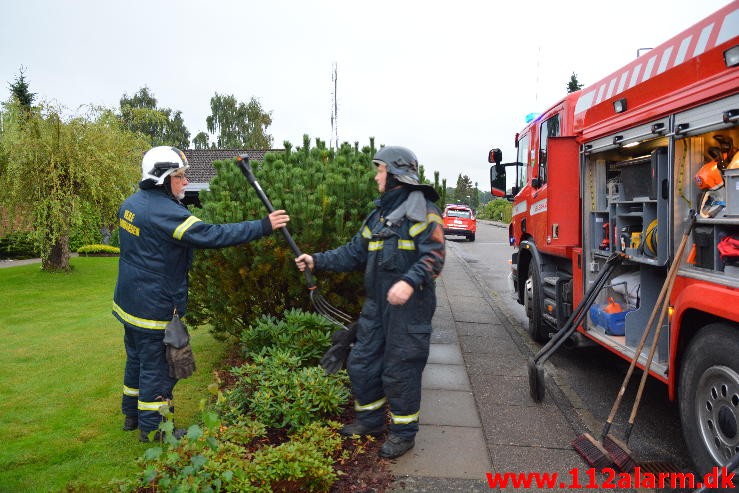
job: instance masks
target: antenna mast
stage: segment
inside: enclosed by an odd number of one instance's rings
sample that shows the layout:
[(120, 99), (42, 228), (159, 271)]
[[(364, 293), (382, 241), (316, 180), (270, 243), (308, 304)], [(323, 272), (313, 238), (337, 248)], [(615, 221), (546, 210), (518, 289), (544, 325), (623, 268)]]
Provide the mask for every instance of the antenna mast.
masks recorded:
[(335, 61), (332, 66), (332, 81), (333, 85), (332, 94), (331, 122), (332, 132), (330, 140), (330, 146), (336, 150), (339, 148), (338, 129), (338, 119), (337, 74), (337, 64)]

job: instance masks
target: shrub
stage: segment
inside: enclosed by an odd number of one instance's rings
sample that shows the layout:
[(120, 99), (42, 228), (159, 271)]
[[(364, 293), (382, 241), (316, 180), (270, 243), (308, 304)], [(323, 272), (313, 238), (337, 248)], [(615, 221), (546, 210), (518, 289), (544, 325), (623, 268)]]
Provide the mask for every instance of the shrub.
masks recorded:
[(328, 491), (331, 485), (338, 478), (333, 468), (333, 458), (324, 456), (312, 443), (290, 441), (274, 447), (269, 447), (262, 449), (255, 454), (247, 467), (247, 473), (251, 483), (260, 491), (269, 492), (319, 492)]
[(81, 255), (93, 255), (97, 254), (108, 255), (116, 255), (120, 254), (120, 248), (109, 245), (97, 244), (93, 244), (91, 245), (83, 245), (77, 249), (77, 253)]
[(119, 236), (119, 228), (117, 227), (113, 227), (110, 232), (109, 243), (112, 246), (120, 247)]
[(115, 482), (118, 490), (124, 492), (153, 491), (175, 491), (182, 492), (223, 491), (230, 492), (327, 491), (337, 478), (333, 465), (341, 450), (342, 440), (337, 431), (341, 424), (332, 421), (326, 424), (314, 423), (293, 433), (285, 443), (266, 445), (257, 441), (265, 432), (263, 425), (249, 420), (224, 426), (215, 412), (205, 412), (203, 426), (192, 425), (183, 439), (178, 440), (171, 435), (171, 421), (163, 423), (159, 428), (166, 429), (166, 438), (162, 445), (149, 448), (138, 462), (142, 469), (135, 477)]
[(496, 199), (485, 204), (478, 212), (477, 217), (481, 219), (486, 219), (508, 223), (511, 219), (511, 213), (512, 207), (510, 201), (503, 199)]
[[(254, 167), (255, 175), (276, 208), (287, 210), (291, 217), (289, 229), (299, 247), (306, 252), (324, 251), (346, 243), (358, 230), (362, 221), (372, 208), (372, 201), (377, 195), (371, 158), (375, 151), (373, 142), (361, 150), (346, 143), (337, 151), (328, 149), (319, 139), (312, 148), (306, 135), (303, 148), (295, 149), (286, 141), (284, 152), (267, 154), (263, 164)], [(275, 232), (270, 236), (254, 242), (230, 248), (198, 251), (191, 273), (188, 319), (195, 325), (210, 323), (215, 337), (237, 336), (253, 321), (265, 314), (279, 314), (291, 308), (309, 309), (310, 301), (303, 277), (296, 268), (293, 253), (280, 233)], [(217, 174), (210, 184), (210, 190), (201, 192), (202, 209), (194, 209), (195, 215), (205, 221), (216, 223), (233, 222), (264, 217), (267, 211), (233, 161), (214, 162)], [(319, 290), (330, 303), (350, 313), (358, 313), (361, 300), (362, 272), (349, 273), (318, 273)]]
[(33, 239), (30, 232), (14, 232), (0, 238), (0, 258), (21, 259), (35, 258), (39, 257), (39, 253), (34, 245)]
[(289, 350), (273, 347), (264, 349), (264, 354), (256, 356), (253, 361), (231, 370), (239, 380), (234, 388), (224, 393), (225, 399), (226, 413), (235, 411), (238, 416), (248, 415), (269, 427), (296, 429), (338, 413), (347, 404), (349, 397), (348, 378), (345, 372), (329, 375), (319, 366), (301, 367), (301, 359)]
[(259, 354), (267, 347), (276, 346), (291, 350), (300, 360), (303, 365), (309, 366), (317, 364), (321, 357), (331, 344), (331, 332), (337, 328), (320, 315), (299, 310), (287, 310), (284, 315), (284, 321), (265, 314), (241, 333), (241, 341), (249, 358)]

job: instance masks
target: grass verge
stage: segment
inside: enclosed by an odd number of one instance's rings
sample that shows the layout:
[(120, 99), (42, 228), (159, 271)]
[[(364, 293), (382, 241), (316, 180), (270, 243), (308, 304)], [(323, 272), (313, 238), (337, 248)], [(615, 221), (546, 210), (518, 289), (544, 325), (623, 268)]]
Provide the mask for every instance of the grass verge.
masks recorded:
[[(150, 445), (138, 443), (138, 433), (121, 431), (123, 419), (120, 409), (123, 370), (125, 359), (122, 325), (111, 315), (112, 296), (117, 274), (118, 259), (103, 257), (72, 258), (73, 271), (66, 274), (42, 272), (37, 264), (0, 269), (0, 431), (0, 491), (108, 491), (110, 479), (126, 477), (136, 471), (135, 461)], [(214, 367), (224, 356), (224, 347), (204, 329), (191, 330), (193, 348), (198, 368), (193, 377), (178, 383), (175, 389), (176, 422), (178, 427), (186, 427), (197, 420), (199, 400), (206, 395)]]

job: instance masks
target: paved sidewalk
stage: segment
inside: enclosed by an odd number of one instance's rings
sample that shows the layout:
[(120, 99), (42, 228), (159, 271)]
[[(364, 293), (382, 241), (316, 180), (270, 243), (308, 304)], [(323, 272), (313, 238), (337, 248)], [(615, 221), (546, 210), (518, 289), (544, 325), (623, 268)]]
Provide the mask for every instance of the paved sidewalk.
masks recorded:
[(0, 268), (7, 267), (11, 267), (38, 263), (42, 262), (40, 258), (35, 258), (31, 259), (16, 260), (10, 259), (0, 259)]
[[(41, 258), (31, 258), (29, 259), (0, 259), (0, 268), (17, 266), (41, 263)], [(71, 258), (79, 256), (76, 252), (70, 253)]]
[[(557, 472), (563, 486), (571, 481), (570, 469), (579, 468), (581, 483), (588, 465), (570, 446), (571, 440), (586, 430), (568, 400), (551, 380), (547, 379), (547, 397), (541, 404), (534, 403), (530, 398), (526, 363), (532, 352), (514, 331), (492, 297), (474, 277), (453, 242), (448, 242), (446, 265), (437, 285), (438, 307), (434, 317), (430, 359), (424, 372), (420, 425), (414, 449), (390, 464), (395, 478), (394, 491), (442, 492), (461, 491), (497, 491), (488, 484), (486, 473), (507, 472)], [(511, 491), (529, 491), (524, 488), (506, 488)]]

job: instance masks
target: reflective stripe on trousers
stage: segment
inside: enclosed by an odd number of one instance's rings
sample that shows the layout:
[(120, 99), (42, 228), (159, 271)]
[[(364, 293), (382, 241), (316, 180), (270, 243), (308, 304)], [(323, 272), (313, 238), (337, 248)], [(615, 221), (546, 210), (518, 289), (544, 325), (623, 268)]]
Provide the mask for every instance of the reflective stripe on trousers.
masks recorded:
[(164, 331), (141, 329), (124, 323), (124, 342), (127, 355), (124, 376), (124, 391), (122, 397), (122, 412), (127, 416), (138, 416), (139, 428), (146, 432), (157, 429), (163, 418), (159, 412), (161, 405), (169, 405), (172, 398), (172, 391), (178, 379), (169, 376), (169, 367), (166, 360), (165, 347), (163, 341)]

